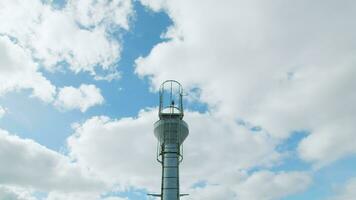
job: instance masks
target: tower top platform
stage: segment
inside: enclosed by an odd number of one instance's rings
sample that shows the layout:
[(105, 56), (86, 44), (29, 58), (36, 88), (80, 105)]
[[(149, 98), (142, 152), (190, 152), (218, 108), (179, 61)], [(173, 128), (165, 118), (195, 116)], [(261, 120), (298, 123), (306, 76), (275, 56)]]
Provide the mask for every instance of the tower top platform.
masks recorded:
[(160, 103), (159, 104), (159, 117), (160, 119), (173, 118), (180, 117), (178, 118), (182, 119), (184, 115), (183, 104), (183, 89), (180, 83), (174, 80), (167, 80), (161, 84), (159, 92)]

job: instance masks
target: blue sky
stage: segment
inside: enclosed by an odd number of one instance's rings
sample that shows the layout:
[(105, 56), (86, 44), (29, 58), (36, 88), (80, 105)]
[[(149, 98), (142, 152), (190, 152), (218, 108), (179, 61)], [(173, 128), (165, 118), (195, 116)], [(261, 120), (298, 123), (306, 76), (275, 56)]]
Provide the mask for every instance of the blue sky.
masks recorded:
[[(135, 2), (134, 7), (136, 12), (133, 20), (130, 22), (132, 27), (130, 31), (124, 31), (118, 30), (111, 37), (121, 41), (124, 45), (121, 59), (114, 65), (120, 69), (122, 78), (111, 82), (103, 81), (95, 81), (88, 73), (82, 73), (76, 74), (69, 71), (55, 73), (43, 71), (48, 79), (56, 85), (62, 87), (72, 85), (78, 87), (81, 83), (91, 84), (95, 84), (101, 89), (102, 93), (105, 97), (105, 105), (93, 108), (84, 113), (79, 111), (65, 112), (60, 112), (50, 105), (47, 105), (35, 99), (28, 98), (28, 91), (15, 92), (8, 94), (1, 99), (1, 104), (12, 112), (1, 120), (1, 126), (8, 130), (26, 138), (32, 138), (44, 145), (55, 150), (60, 150), (65, 144), (65, 140), (71, 133), (71, 123), (82, 121), (96, 115), (104, 115), (117, 118), (132, 116), (136, 116), (140, 109), (147, 107), (153, 107), (157, 105), (157, 94), (150, 92), (148, 88), (149, 84), (146, 80), (142, 80), (134, 74), (134, 61), (137, 57), (147, 55), (154, 45), (163, 40), (159, 37), (167, 28), (171, 23), (169, 17), (163, 13), (155, 13), (144, 8), (139, 2)], [(28, 116), (36, 115), (32, 120), (28, 120)], [(117, 109), (119, 105), (125, 105), (119, 109)], [(53, 123), (55, 119), (56, 123)], [(25, 102), (32, 101), (29, 103)], [(15, 122), (20, 121), (20, 123)]]
[(182, 83), (186, 93), (184, 102), (186, 111), (185, 119), (191, 128), (185, 147), (185, 157), (181, 169), (181, 184), (183, 192), (192, 194), (187, 199), (293, 200), (298, 199), (323, 200), (352, 200), (356, 186), (355, 125), (356, 113), (352, 88), (356, 83), (353, 77), (356, 47), (353, 36), (356, 31), (353, 27), (354, 2), (310, 2), (306, 1), (283, 3), (278, 1), (260, 2), (229, 1), (222, 5), (213, 1), (94, 1), (36, 1), (32, 4), (6, 1), (0, 10), (0, 70), (0, 138), (0, 199), (84, 199), (145, 200), (147, 192), (158, 192), (160, 182), (160, 167), (154, 160), (156, 145), (152, 131), (153, 122), (157, 119), (158, 94), (156, 89), (163, 80), (176, 79)]

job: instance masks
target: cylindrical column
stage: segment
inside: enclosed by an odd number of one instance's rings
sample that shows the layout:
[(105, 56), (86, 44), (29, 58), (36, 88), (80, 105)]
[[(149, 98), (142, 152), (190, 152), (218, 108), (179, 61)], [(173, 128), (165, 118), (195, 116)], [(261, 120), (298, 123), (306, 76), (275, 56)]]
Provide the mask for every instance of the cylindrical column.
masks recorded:
[(182, 158), (180, 150), (181, 145), (184, 140), (187, 136), (189, 132), (187, 124), (177, 115), (170, 115), (168, 116), (161, 116), (161, 119), (155, 123), (155, 127), (154, 131), (157, 138), (159, 142), (160, 147), (158, 160), (161, 162), (162, 166), (161, 200), (180, 200), (179, 179), (179, 164)]
[(177, 144), (165, 144), (164, 143), (163, 148), (162, 173), (162, 200), (179, 200), (179, 149), (179, 145)]

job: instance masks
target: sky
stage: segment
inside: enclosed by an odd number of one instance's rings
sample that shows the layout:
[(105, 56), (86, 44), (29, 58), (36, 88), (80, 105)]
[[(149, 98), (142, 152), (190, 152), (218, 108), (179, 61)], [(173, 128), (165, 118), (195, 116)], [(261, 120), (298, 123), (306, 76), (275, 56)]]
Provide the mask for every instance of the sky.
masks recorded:
[(349, 0), (317, 0), (313, 1), (257, 0), (241, 1), (180, 0), (0, 0), (0, 200), (150, 200), (146, 193), (159, 193), (162, 169), (155, 159), (157, 142), (153, 134), (153, 123), (158, 120), (158, 88), (163, 81), (173, 79), (180, 82), (184, 89), (185, 121), (189, 124), (190, 133), (184, 144), (184, 159), (180, 166), (180, 180), (181, 192), (190, 194), (181, 198), (188, 200), (300, 200), (352, 200), (356, 195), (356, 95), (355, 91), (356, 56), (356, 2)]

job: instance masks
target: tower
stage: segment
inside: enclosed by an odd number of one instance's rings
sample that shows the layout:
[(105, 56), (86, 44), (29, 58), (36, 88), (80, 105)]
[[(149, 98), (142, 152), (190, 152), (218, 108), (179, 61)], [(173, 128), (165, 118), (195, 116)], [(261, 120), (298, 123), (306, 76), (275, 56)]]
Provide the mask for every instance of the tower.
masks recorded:
[(161, 190), (161, 194), (149, 194), (153, 196), (161, 197), (161, 200), (179, 200), (181, 196), (188, 195), (186, 194), (180, 194), (179, 185), (179, 165), (183, 159), (183, 142), (189, 133), (188, 125), (183, 119), (184, 114), (183, 105), (183, 90), (181, 85), (179, 82), (172, 80), (167, 80), (160, 85), (159, 96), (159, 120), (154, 125), (154, 134), (158, 141), (157, 150), (157, 161), (161, 163), (162, 167)]

